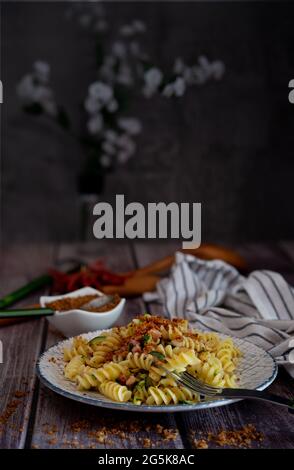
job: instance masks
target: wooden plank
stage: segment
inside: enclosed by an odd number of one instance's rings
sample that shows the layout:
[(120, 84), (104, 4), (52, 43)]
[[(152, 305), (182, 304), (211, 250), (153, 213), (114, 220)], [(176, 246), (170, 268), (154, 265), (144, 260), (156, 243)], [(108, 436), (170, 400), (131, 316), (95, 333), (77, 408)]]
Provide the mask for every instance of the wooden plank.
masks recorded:
[[(96, 408), (78, 403), (64, 398), (41, 386), (41, 390), (38, 400), (36, 418), (32, 439), (32, 447), (41, 448), (138, 448), (147, 447), (152, 443), (153, 447), (163, 448), (168, 447), (182, 448), (183, 444), (177, 430), (176, 421), (172, 415), (144, 415), (137, 413), (118, 412)], [(59, 251), (58, 258), (77, 256), (91, 262), (96, 258), (101, 258), (106, 261), (110, 268), (117, 270), (129, 270), (135, 268), (135, 261), (127, 243), (118, 244), (103, 242), (96, 242), (83, 245), (63, 245)], [(127, 300), (124, 313), (118, 324), (123, 324), (131, 320), (136, 313), (141, 313), (145, 308), (141, 299)], [(60, 334), (50, 328), (46, 344), (46, 348), (57, 342), (62, 338)], [(164, 429), (172, 429), (175, 433), (175, 439), (165, 440), (162, 433)]]
[[(28, 321), (0, 328), (0, 339), (3, 345), (3, 364), (0, 364), (1, 397), (0, 404), (0, 448), (24, 448), (32, 408), (33, 394), (36, 381), (35, 370), (35, 364), (40, 352), (44, 328), (44, 319)], [(52, 265), (54, 258), (54, 249), (48, 245), (39, 246), (37, 250), (33, 244), (24, 246), (15, 246), (3, 247), (1, 256), (0, 287), (0, 296), (6, 294), (22, 285), (43, 272), (48, 266)], [(18, 303), (19, 306), (37, 302), (39, 294), (37, 293)]]
[[(204, 439), (210, 433), (216, 434), (222, 430), (237, 430), (249, 424), (253, 424), (257, 430), (264, 434), (264, 439), (260, 444), (253, 443), (251, 447), (276, 448), (280, 447), (287, 448), (294, 448), (294, 434), (292, 422), (287, 411), (279, 407), (261, 402), (247, 400), (242, 402), (225, 407), (179, 414), (176, 415), (176, 421), (183, 441), (187, 447), (194, 447), (197, 440)], [(252, 264), (254, 261), (254, 254), (258, 253), (260, 257), (268, 268), (272, 268), (271, 260), (275, 260), (275, 266), (282, 266), (284, 262), (283, 257), (279, 258), (277, 250), (271, 251), (269, 247), (257, 246), (249, 247), (238, 250), (242, 255), (250, 254)], [(270, 388), (271, 392), (294, 398), (292, 382), (289, 375), (283, 370), (281, 370), (278, 378)], [(136, 251), (139, 265), (144, 265), (149, 257), (149, 251), (152, 251), (152, 256), (162, 256), (166, 255), (170, 247), (162, 247), (155, 251), (151, 245), (147, 243), (145, 244), (136, 244)], [(149, 304), (150, 313), (163, 315), (164, 313), (161, 306), (157, 304)], [(217, 447), (217, 444), (209, 443), (209, 447)], [(256, 264), (260, 263), (257, 259)]]

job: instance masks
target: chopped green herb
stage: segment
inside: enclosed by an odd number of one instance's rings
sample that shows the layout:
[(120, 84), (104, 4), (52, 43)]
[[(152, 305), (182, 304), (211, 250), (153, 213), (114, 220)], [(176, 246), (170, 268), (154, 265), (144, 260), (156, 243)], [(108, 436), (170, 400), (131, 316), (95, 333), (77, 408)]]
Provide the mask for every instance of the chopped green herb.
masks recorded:
[(151, 351), (150, 354), (159, 359), (163, 361), (164, 359), (165, 361), (165, 356), (157, 351)]
[(146, 334), (145, 334), (142, 339), (143, 346), (150, 342), (151, 338), (152, 340), (151, 335), (147, 334)]
[(145, 387), (148, 388), (152, 386), (153, 386), (153, 382), (151, 378), (148, 376), (145, 378)]
[(140, 379), (145, 379), (147, 376), (147, 374), (145, 373), (139, 373), (138, 376)]
[(133, 389), (135, 392), (140, 390), (145, 387), (145, 380), (140, 380), (142, 381), (137, 382)]

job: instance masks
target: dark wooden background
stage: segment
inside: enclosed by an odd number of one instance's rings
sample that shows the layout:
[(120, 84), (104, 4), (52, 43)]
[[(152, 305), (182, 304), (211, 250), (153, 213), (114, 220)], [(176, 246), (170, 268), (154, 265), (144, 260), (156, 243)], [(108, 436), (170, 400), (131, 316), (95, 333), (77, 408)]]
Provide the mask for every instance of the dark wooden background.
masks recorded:
[[(115, 31), (119, 23), (136, 17), (145, 21), (148, 29), (144, 43), (156, 64), (168, 69), (179, 55), (191, 63), (202, 53), (212, 59), (222, 59), (227, 67), (223, 81), (190, 90), (185, 98), (177, 102), (159, 98), (149, 101), (136, 99), (130, 108), (143, 120), (144, 130), (138, 140), (138, 153), (126, 166), (108, 177), (104, 199), (109, 200), (117, 193), (125, 193), (130, 201), (191, 201), (203, 203), (203, 240), (214, 241), (293, 239), (294, 227), (291, 208), (292, 194), (294, 135), (293, 131), (294, 109), (288, 102), (288, 81), (294, 77), (293, 5), (282, 2), (198, 2), (107, 3), (106, 9)], [(1, 173), (2, 189), (2, 233), (4, 241), (76, 240), (78, 236), (79, 212), (76, 178), (84, 156), (81, 148), (59, 130), (44, 121), (22, 114), (15, 92), (17, 81), (29, 70), (36, 59), (48, 61), (52, 67), (52, 79), (57, 97), (73, 113), (76, 124), (82, 119), (76, 109), (85, 96), (88, 84), (95, 79), (92, 36), (64, 17), (69, 2), (46, 3), (40, 2), (1, 2), (2, 17), (1, 40), (1, 76), (4, 86), (1, 141), (2, 155)]]

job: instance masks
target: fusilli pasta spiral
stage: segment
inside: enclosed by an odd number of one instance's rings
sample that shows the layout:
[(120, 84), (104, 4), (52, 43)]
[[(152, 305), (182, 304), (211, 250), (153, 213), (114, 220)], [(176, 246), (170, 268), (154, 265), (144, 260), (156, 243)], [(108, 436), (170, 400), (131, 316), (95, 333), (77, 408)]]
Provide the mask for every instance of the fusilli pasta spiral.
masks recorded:
[(111, 381), (106, 381), (99, 385), (99, 391), (107, 397), (115, 401), (122, 402), (128, 402), (132, 395), (132, 392), (128, 390), (126, 386), (123, 386), (115, 382)]
[(125, 366), (117, 363), (110, 362), (105, 364), (101, 367), (97, 369), (90, 367), (85, 367), (82, 374), (77, 375), (76, 378), (77, 383), (80, 390), (87, 390), (91, 388), (97, 388), (97, 386), (105, 381), (113, 381), (117, 379), (120, 374), (126, 374), (127, 370)]

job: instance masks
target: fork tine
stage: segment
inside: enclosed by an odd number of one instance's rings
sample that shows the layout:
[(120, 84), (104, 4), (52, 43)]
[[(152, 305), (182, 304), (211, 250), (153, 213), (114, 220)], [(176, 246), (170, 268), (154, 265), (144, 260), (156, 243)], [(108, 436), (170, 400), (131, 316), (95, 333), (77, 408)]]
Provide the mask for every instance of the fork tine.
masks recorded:
[(221, 389), (207, 385), (190, 374), (186, 372), (180, 373), (173, 371), (169, 371), (168, 369), (161, 365), (161, 368), (165, 370), (166, 373), (174, 378), (177, 382), (185, 387), (190, 389), (202, 395), (213, 396), (218, 393)]
[(195, 386), (190, 383), (187, 383), (185, 380), (179, 379), (176, 381), (181, 385), (201, 395), (206, 395), (207, 393), (208, 392), (204, 392), (204, 390), (200, 387), (196, 385)]
[(206, 391), (200, 382), (188, 380), (181, 374), (174, 372), (167, 371), (167, 373), (168, 373), (175, 378), (177, 382), (187, 388), (189, 388), (194, 391), (202, 395), (214, 395), (215, 393), (216, 392)]
[(182, 374), (188, 379), (194, 382), (195, 381), (200, 385), (207, 389), (211, 390), (212, 391), (217, 391), (221, 389), (221, 387), (217, 387), (217, 386), (210, 385), (202, 381), (202, 380), (186, 371)]
[(194, 381), (195, 380), (200, 384), (208, 388), (213, 390), (217, 390), (218, 389), (222, 387), (219, 387), (215, 386), (208, 384), (207, 384), (197, 377), (196, 377), (188, 372), (186, 370), (183, 374), (188, 378), (189, 378)]
[(219, 392), (215, 389), (211, 389), (207, 388), (200, 383), (196, 381), (188, 381), (185, 379), (184, 378), (186, 386), (192, 388), (190, 387), (197, 388), (197, 389), (201, 394), (208, 395), (212, 396), (217, 394)]
[(195, 381), (188, 380), (184, 377), (183, 376), (182, 380), (185, 381), (186, 385), (189, 386), (196, 387), (203, 392), (212, 393), (214, 393), (215, 392), (208, 389), (207, 389), (203, 386), (197, 382)]
[(199, 386), (208, 391), (217, 393), (217, 392), (221, 390), (221, 389), (222, 388), (209, 385), (200, 380), (187, 372), (185, 372), (180, 376), (182, 377), (186, 378), (185, 379), (193, 384), (197, 383)]
[(185, 387), (189, 388), (198, 393), (202, 393), (202, 388), (198, 386), (196, 385), (198, 384), (192, 384), (183, 378), (182, 378), (180, 374), (173, 371), (174, 372), (169, 371), (163, 367), (168, 375), (172, 376), (176, 381)]

